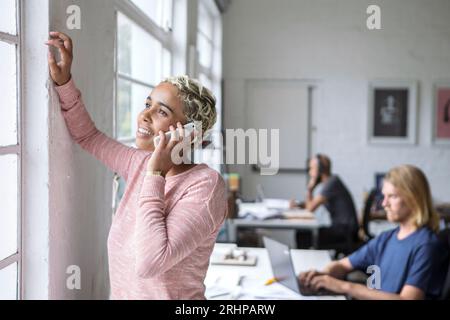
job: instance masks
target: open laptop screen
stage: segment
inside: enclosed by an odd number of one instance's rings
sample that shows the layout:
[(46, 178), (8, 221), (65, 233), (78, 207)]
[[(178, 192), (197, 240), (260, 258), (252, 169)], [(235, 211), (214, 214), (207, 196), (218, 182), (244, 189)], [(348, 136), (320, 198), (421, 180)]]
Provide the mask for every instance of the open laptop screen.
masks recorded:
[(269, 255), (269, 259), (271, 264), (273, 273), (278, 282), (283, 285), (297, 293), (300, 293), (299, 285), (293, 266), (289, 249), (287, 245), (271, 239), (267, 237), (263, 237), (264, 245), (267, 250)]

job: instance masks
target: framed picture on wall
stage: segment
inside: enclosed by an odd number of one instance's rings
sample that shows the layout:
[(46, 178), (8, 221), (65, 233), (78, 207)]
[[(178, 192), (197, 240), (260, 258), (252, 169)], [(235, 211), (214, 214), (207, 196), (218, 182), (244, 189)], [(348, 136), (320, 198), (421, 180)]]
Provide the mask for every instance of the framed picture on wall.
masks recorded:
[(450, 81), (445, 82), (437, 82), (434, 86), (434, 104), (433, 131), (434, 142), (437, 144), (446, 144), (450, 145)]
[(416, 144), (416, 125), (417, 103), (417, 82), (413, 81), (401, 81), (390, 80), (386, 81), (371, 81), (369, 87), (368, 133), (369, 143), (378, 144), (401, 143), (412, 144)]

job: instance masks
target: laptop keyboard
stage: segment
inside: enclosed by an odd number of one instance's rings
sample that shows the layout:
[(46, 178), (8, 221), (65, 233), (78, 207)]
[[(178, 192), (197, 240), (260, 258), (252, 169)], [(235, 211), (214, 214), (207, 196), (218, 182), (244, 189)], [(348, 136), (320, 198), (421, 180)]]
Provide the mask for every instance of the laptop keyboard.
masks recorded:
[(338, 294), (332, 291), (325, 289), (314, 290), (313, 288), (305, 286), (306, 285), (299, 285), (300, 293), (304, 296), (331, 296), (338, 295)]

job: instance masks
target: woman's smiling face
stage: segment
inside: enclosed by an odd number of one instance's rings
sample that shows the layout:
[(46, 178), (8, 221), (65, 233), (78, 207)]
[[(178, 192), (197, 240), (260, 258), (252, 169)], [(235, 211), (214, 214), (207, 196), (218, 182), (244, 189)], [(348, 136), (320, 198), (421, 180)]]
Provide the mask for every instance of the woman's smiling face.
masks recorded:
[(153, 138), (158, 135), (159, 131), (168, 132), (171, 125), (176, 128), (177, 122), (186, 123), (187, 119), (183, 112), (183, 104), (178, 95), (178, 89), (173, 85), (169, 83), (162, 83), (153, 89), (145, 104), (145, 108), (138, 116), (137, 122), (136, 145), (138, 149), (153, 151), (154, 149)]

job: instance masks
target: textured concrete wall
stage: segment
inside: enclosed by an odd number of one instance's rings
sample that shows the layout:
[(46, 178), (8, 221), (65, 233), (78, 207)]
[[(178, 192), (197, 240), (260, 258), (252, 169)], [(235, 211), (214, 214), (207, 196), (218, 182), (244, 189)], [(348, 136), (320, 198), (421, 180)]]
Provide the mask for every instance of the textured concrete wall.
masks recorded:
[[(51, 122), (50, 145), (50, 267), (49, 299), (108, 299), (109, 290), (107, 260), (107, 238), (111, 222), (112, 173), (96, 160), (72, 142), (59, 109), (58, 99), (53, 94), (50, 115)], [(97, 127), (109, 136), (113, 135), (114, 59), (115, 18), (113, 5), (107, 0), (99, 0), (93, 1), (83, 0), (75, 2), (81, 8), (81, 30), (66, 30), (66, 8), (74, 2), (67, 0), (52, 0), (50, 8), (50, 29), (67, 33), (72, 37), (74, 44), (73, 78), (81, 91), (87, 108)], [(66, 269), (72, 265), (80, 266), (81, 273), (81, 290), (69, 290), (66, 285), (67, 278)]]

